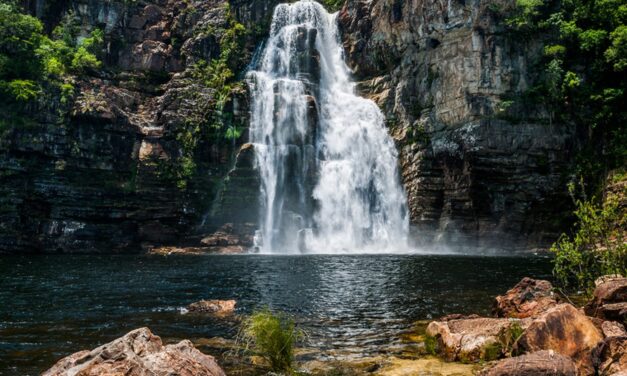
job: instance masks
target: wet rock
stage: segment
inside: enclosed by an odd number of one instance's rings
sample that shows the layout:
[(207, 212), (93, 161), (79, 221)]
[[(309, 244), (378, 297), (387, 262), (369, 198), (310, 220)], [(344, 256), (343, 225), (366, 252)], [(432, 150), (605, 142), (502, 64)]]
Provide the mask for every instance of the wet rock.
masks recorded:
[(497, 296), (494, 303), (493, 314), (498, 317), (504, 317), (521, 318), (534, 317), (544, 312), (557, 304), (557, 299), (553, 291), (553, 286), (549, 281), (543, 280), (537, 280), (526, 277), (511, 289), (507, 291), (505, 295)]
[(235, 310), (236, 302), (235, 300), (200, 300), (202, 301), (194, 302), (187, 306), (187, 310), (190, 312), (209, 313), (213, 314), (220, 315), (232, 314)]
[(613, 336), (605, 339), (593, 350), (592, 355), (593, 363), (599, 375), (609, 375), (627, 371), (627, 336)]
[(515, 353), (532, 352), (546, 350), (552, 350), (573, 359), (583, 374), (593, 374), (592, 360), (590, 355), (593, 348), (603, 339), (603, 335), (590, 319), (570, 304), (560, 304), (550, 309), (532, 322), (526, 329), (516, 343)]
[(148, 328), (141, 328), (130, 332), (124, 336), (91, 351), (87, 350), (76, 353), (60, 360), (50, 369), (42, 374), (45, 376), (71, 376), (80, 374), (82, 376), (122, 375), (129, 376), (143, 376), (147, 375), (160, 376), (178, 375), (183, 376), (225, 376), (224, 372), (212, 356), (206, 355), (197, 350), (190, 341), (184, 340), (178, 343), (164, 346), (160, 338), (152, 333)]
[(472, 362), (480, 360), (493, 360), (502, 356), (505, 349), (509, 345), (507, 342), (509, 338), (508, 331), (515, 325), (521, 325), (523, 321), (500, 318), (470, 318), (466, 319), (452, 319), (445, 321), (435, 321), (430, 323), (425, 331), (427, 335), (436, 339), (438, 343), (438, 353), (448, 361), (460, 360), (466, 362)]
[(568, 357), (549, 350), (544, 350), (516, 357), (504, 359), (489, 368), (479, 372), (478, 376), (577, 376), (578, 372), (575, 363)]
[(592, 301), (586, 305), (585, 310), (586, 314), (608, 320), (612, 320), (623, 321), (627, 316), (627, 279), (620, 276), (606, 276), (597, 280)]
[[(441, 3), (431, 0), (398, 1), (386, 0), (355, 0), (346, 2), (338, 17), (344, 41), (347, 62), (360, 82), (359, 93), (376, 101), (386, 115), (388, 127), (398, 146), (402, 179), (408, 196), (410, 218), (424, 241), (467, 247), (517, 246), (527, 249), (552, 243), (566, 225), (554, 220), (569, 211), (569, 199), (560, 174), (567, 173), (572, 159), (571, 147), (575, 132), (571, 126), (546, 127), (547, 111), (540, 106), (528, 107), (517, 101), (507, 102), (511, 95), (518, 96), (534, 85), (533, 61), (541, 57), (543, 48), (540, 38), (522, 45), (507, 36), (501, 16), (496, 16), (493, 9), (498, 7), (506, 15), (516, 2), (503, 0), (485, 1), (475, 0)], [(501, 106), (511, 102), (507, 110)]]

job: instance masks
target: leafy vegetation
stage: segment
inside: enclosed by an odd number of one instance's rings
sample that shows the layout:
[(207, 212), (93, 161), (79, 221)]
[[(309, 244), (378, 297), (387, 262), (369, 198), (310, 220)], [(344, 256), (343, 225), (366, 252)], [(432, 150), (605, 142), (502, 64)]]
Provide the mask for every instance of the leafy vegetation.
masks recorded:
[[(627, 275), (627, 240), (626, 236), (627, 224), (627, 214), (623, 206), (626, 194), (624, 185), (621, 192), (615, 193), (609, 192), (602, 203), (598, 205), (595, 197), (589, 200), (584, 197), (576, 200), (576, 207), (575, 214), (578, 220), (576, 227), (576, 231), (573, 236), (562, 235), (558, 241), (550, 248), (555, 255), (554, 273), (559, 282), (566, 287), (576, 288), (588, 292), (593, 288), (595, 279), (603, 275), (612, 274), (618, 274)], [(571, 193), (575, 196), (575, 186), (571, 184), (570, 189)]]
[(77, 42), (78, 31), (77, 27), (71, 27), (71, 14), (54, 31), (52, 37), (46, 35), (41, 21), (34, 17), (23, 13), (21, 9), (12, 1), (0, 1), (0, 91), (12, 102), (22, 103), (30, 101), (42, 94), (47, 87), (60, 88), (67, 96), (71, 91), (68, 87), (69, 83), (64, 80), (68, 74), (81, 74), (89, 70), (100, 67), (100, 62), (95, 54), (103, 42), (103, 32), (97, 28), (87, 37)]
[(326, 9), (330, 12), (335, 12), (340, 10), (344, 4), (346, 0), (322, 0), (322, 2)]
[(247, 350), (251, 351), (254, 355), (259, 356), (266, 360), (272, 371), (291, 374), (293, 372), (294, 354), (293, 348), (295, 343), (303, 339), (305, 335), (303, 331), (297, 329), (292, 319), (283, 314), (274, 313), (267, 309), (263, 309), (254, 313), (243, 322), (239, 336), (239, 340), (243, 342)]
[(194, 174), (196, 170), (196, 164), (194, 157), (197, 146), (202, 138), (223, 138), (227, 140), (234, 140), (240, 137), (242, 128), (233, 122), (233, 115), (226, 110), (227, 105), (232, 99), (233, 94), (242, 90), (242, 83), (235, 80), (234, 70), (241, 69), (241, 58), (238, 54), (243, 48), (247, 34), (245, 27), (234, 19), (231, 15), (227, 3), (227, 28), (222, 30), (210, 28), (197, 32), (204, 34), (220, 35), (220, 54), (218, 58), (208, 61), (200, 59), (190, 68), (190, 74), (194, 82), (212, 90), (212, 99), (208, 101), (203, 100), (197, 90), (191, 86), (189, 87), (194, 90), (195, 102), (198, 106), (184, 123), (179, 125), (175, 131), (175, 136), (180, 146), (181, 153), (173, 166), (166, 166), (165, 176), (174, 178), (178, 187), (182, 189), (186, 188), (189, 180)]
[[(589, 142), (581, 153), (577, 173), (585, 178), (588, 186), (599, 184), (604, 176), (604, 171), (623, 166), (627, 163), (627, 130), (625, 126), (627, 119), (626, 105), (627, 71), (627, 4), (621, 0), (517, 0), (517, 6), (506, 22), (516, 32), (512, 35), (529, 39), (543, 39), (546, 43), (538, 83), (526, 93), (539, 106), (545, 106), (549, 114), (549, 122), (575, 123), (589, 136)], [(603, 166), (598, 161), (604, 161)]]

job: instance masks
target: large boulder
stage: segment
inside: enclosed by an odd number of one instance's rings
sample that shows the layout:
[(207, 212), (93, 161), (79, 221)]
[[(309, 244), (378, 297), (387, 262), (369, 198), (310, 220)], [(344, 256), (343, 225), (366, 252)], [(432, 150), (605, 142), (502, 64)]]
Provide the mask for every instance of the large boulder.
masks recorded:
[(225, 376), (224, 372), (219, 366), (213, 357), (202, 353), (195, 348), (190, 341), (184, 340), (176, 344), (164, 346), (160, 338), (152, 333), (148, 328), (142, 328), (131, 331), (124, 336), (91, 351), (87, 350), (78, 352), (60, 360), (50, 369), (42, 374), (42, 376), (115, 376), (119, 375), (130, 376), (169, 376), (173, 375), (182, 376)]
[(627, 372), (627, 336), (613, 336), (605, 339), (593, 350), (592, 355), (593, 363), (599, 375), (611, 375), (621, 372)]
[(570, 304), (560, 304), (550, 309), (532, 322), (518, 339), (515, 348), (516, 353), (531, 352), (546, 350), (553, 350), (574, 360), (583, 374), (593, 374), (591, 351), (603, 338), (603, 334), (590, 319)]
[(435, 321), (430, 323), (426, 330), (426, 335), (437, 340), (437, 352), (449, 361), (455, 361), (472, 362), (480, 360), (493, 360), (499, 358), (507, 347), (511, 345), (510, 332), (515, 325), (521, 326), (521, 321), (501, 318), (463, 318), (444, 321)]
[(627, 316), (627, 278), (619, 276), (605, 276), (597, 280), (592, 300), (585, 308), (586, 314), (608, 320), (614, 320), (623, 321)]
[(497, 296), (494, 303), (493, 314), (498, 317), (525, 318), (530, 317), (534, 317), (557, 305), (557, 299), (554, 293), (552, 284), (548, 281), (544, 280), (537, 280), (525, 277), (516, 285), (505, 293), (505, 295)]
[(490, 367), (479, 372), (478, 376), (578, 376), (576, 364), (570, 358), (552, 351), (545, 350), (511, 358), (504, 359)]

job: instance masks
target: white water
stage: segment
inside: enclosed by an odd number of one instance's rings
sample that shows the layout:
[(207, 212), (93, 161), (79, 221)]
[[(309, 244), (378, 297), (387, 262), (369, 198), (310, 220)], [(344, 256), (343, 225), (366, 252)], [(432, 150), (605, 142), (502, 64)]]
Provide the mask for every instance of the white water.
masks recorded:
[(256, 237), (262, 252), (281, 253), (308, 252), (323, 253), (360, 252), (402, 252), (407, 250), (408, 223), (406, 198), (399, 181), (396, 148), (384, 125), (384, 116), (374, 102), (357, 96), (348, 68), (345, 63), (335, 14), (329, 14), (318, 2), (303, 0), (292, 4), (281, 4), (275, 9), (270, 35), (257, 68), (248, 75), (252, 99), (251, 142), (254, 143), (261, 180), (262, 212), (260, 229)]

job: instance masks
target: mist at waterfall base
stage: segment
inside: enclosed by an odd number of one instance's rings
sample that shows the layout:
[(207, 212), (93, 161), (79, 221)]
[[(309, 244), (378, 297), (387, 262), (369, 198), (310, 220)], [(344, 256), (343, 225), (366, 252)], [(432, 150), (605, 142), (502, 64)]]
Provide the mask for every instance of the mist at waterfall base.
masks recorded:
[(269, 38), (257, 64), (247, 75), (251, 93), (251, 141), (254, 145), (261, 182), (261, 208), (260, 229), (255, 236), (257, 248), (263, 253), (409, 253), (408, 240), (409, 225), (406, 198), (400, 182), (397, 165), (397, 151), (384, 125), (384, 116), (373, 101), (357, 96), (345, 62), (335, 14), (329, 14), (318, 2), (303, 0), (292, 4), (280, 4), (275, 9)]

